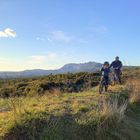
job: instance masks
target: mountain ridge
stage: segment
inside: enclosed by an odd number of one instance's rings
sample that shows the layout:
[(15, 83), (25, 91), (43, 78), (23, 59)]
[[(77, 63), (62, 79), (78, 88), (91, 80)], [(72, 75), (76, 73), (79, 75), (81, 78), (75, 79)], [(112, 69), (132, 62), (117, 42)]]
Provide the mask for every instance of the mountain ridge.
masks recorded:
[(53, 70), (37, 69), (30, 70), (16, 71), (18, 72), (14, 71), (4, 71), (0, 72), (0, 78), (18, 78), (31, 77), (42, 76), (52, 74), (60, 74), (69, 73), (84, 72), (93, 72), (97, 71), (101, 68), (102, 64), (97, 62), (93, 62), (89, 61), (91, 62), (81, 63), (70, 63), (66, 64), (60, 68), (58, 69)]
[[(70, 73), (87, 72), (96, 72), (100, 70), (102, 66), (102, 64), (97, 62), (91, 61), (90, 62), (82, 63), (70, 63), (66, 64), (58, 69), (51, 70), (39, 69), (26, 70), (20, 71), (1, 71), (0, 73), (0, 77), (1, 79), (14, 78), (24, 78), (33, 77), (42, 76), (46, 76), (50, 74), (63, 74)], [(123, 66), (123, 68), (127, 68), (136, 67), (138, 66)]]

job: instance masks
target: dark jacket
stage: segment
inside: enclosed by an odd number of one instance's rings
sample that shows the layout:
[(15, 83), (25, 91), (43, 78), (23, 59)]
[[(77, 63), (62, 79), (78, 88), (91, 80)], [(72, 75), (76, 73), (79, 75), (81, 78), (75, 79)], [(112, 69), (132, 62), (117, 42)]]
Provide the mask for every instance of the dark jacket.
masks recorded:
[(113, 67), (113, 69), (118, 69), (119, 71), (122, 67), (122, 62), (118, 60), (119, 61), (113, 61), (110, 66), (110, 68)]
[(102, 71), (102, 76), (109, 76), (110, 70), (110, 68), (103, 68), (102, 66), (101, 73)]

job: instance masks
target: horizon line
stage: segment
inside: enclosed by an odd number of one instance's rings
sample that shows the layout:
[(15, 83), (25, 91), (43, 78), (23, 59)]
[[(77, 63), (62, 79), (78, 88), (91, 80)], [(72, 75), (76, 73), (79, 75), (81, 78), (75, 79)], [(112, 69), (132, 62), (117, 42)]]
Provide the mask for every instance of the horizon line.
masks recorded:
[[(49, 71), (53, 70), (51, 71), (56, 70), (58, 70), (62, 68), (64, 66), (68, 64), (83, 64), (88, 63), (92, 62), (90, 63), (96, 62), (94, 63), (104, 64), (100, 62), (91, 61), (87, 61), (89, 62), (81, 62), (77, 63), (79, 62), (75, 63), (73, 62), (64, 64), (60, 67), (59, 68), (51, 69), (40, 68), (28, 69), (14, 70), (0, 70), (0, 72), (22, 72), (27, 71), (40, 70), (45, 70), (43, 71), (49, 70), (47, 71), (51, 70)], [(127, 65), (123, 65), (124, 68), (124, 66), (135, 67), (140, 67), (140, 65), (131, 65), (125, 64)]]

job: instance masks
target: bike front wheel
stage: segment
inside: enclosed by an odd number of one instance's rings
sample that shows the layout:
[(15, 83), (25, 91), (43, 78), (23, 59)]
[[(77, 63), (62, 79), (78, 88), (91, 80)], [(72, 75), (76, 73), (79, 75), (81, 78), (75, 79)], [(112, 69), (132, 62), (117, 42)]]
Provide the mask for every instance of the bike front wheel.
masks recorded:
[(102, 80), (99, 84), (99, 94), (102, 94), (104, 85), (103, 84)]

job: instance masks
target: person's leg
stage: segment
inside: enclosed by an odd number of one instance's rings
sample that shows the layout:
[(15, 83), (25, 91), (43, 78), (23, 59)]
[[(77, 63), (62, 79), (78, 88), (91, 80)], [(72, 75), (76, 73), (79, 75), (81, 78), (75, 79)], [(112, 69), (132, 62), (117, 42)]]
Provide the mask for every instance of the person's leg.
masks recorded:
[(103, 86), (104, 82), (104, 76), (101, 76), (101, 79), (99, 83), (99, 93), (101, 94), (103, 91), (104, 84)]
[(122, 83), (121, 79), (121, 75), (119, 73), (118, 78), (120, 86)]
[(109, 91), (108, 90), (109, 81), (109, 77), (107, 76), (105, 76), (105, 92)]
[(121, 77), (121, 72), (122, 71), (118, 70), (117, 75), (119, 84), (121, 85), (122, 84)]

